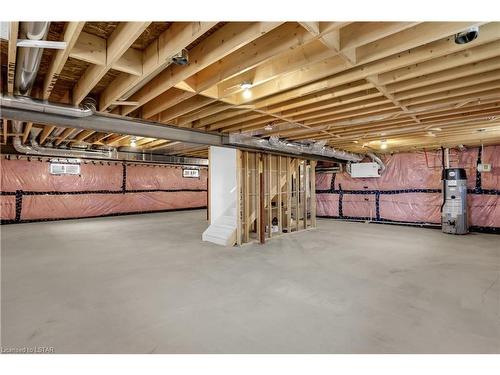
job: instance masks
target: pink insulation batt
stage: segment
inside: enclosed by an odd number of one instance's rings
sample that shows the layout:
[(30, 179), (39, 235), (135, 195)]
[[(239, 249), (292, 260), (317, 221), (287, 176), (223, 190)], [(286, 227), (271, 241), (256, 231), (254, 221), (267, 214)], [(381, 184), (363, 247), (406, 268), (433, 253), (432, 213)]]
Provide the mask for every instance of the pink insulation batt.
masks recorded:
[[(438, 192), (404, 192), (396, 194), (383, 194), (384, 191), (426, 189), (441, 189), (442, 184), (441, 177), (442, 163), (440, 151), (401, 153), (382, 157), (387, 168), (380, 178), (351, 178), (347, 172), (332, 174), (317, 174), (316, 180), (317, 190), (327, 190), (332, 187), (336, 190), (343, 190), (342, 211), (343, 217), (376, 218), (375, 194), (348, 194), (345, 190), (364, 191), (380, 190), (379, 212), (381, 220), (404, 222), (439, 224), (442, 195)], [(468, 194), (469, 222), (471, 226), (500, 228), (500, 194), (476, 194), (476, 166), (478, 159), (479, 147), (463, 150), (450, 150), (450, 166), (465, 168), (467, 175), (467, 187), (474, 191)], [(488, 146), (483, 148), (481, 162), (492, 164), (492, 172), (481, 173), (481, 186), (483, 190), (500, 190), (500, 146)], [(339, 193), (317, 192), (317, 216), (339, 217)], [(331, 185), (332, 178), (335, 178), (334, 186)]]
[[(18, 189), (23, 191), (21, 216), (20, 220), (30, 220), (76, 218), (139, 212), (146, 212), (205, 207), (207, 203), (207, 168), (200, 169), (200, 178), (183, 178), (181, 166), (130, 164), (126, 166), (126, 189), (134, 192), (122, 192), (123, 178), (123, 166), (121, 162), (93, 162), (81, 163), (81, 175), (50, 175), (49, 170), (49, 163), (35, 158), (30, 161), (23, 159), (1, 160), (1, 187), (3, 192), (15, 193)], [(1, 220), (15, 220), (16, 197), (12, 195), (1, 195)], [(53, 194), (55, 192), (82, 192), (82, 194)], [(52, 194), (34, 195), (29, 192), (43, 192)], [(155, 190), (180, 190), (178, 191), (153, 191)]]

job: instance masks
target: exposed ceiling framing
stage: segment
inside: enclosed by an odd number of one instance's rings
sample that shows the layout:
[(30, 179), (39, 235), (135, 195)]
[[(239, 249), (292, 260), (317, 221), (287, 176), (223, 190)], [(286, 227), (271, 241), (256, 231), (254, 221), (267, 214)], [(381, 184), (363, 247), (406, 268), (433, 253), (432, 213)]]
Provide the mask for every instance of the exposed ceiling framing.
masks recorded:
[[(66, 42), (66, 49), (44, 53), (44, 62), (32, 95), (55, 102), (79, 104), (88, 94), (96, 99), (99, 111), (138, 117), (180, 127), (225, 133), (244, 132), (260, 136), (276, 135), (293, 140), (326, 140), (331, 146), (353, 152), (374, 151), (383, 152), (402, 151), (447, 146), (500, 143), (500, 23), (455, 22), (171, 22), (69, 22), (51, 27), (51, 40)], [(37, 141), (58, 146), (86, 142), (100, 145), (127, 146), (133, 141), (137, 148), (181, 155), (207, 156), (207, 147), (188, 145), (163, 139), (135, 137), (125, 133), (96, 133), (90, 129), (63, 128), (53, 125), (26, 123), (22, 139), (26, 143), (30, 130), (39, 129)], [(19, 23), (11, 22), (9, 40), (2, 43), (2, 75), (2, 92), (12, 93), (16, 59), (16, 46)], [(467, 44), (456, 44), (453, 35), (474, 25), (481, 26), (478, 38)], [(184, 49), (188, 51), (189, 65), (171, 64), (172, 57)], [(2, 121), (2, 143), (10, 143), (9, 121)], [(251, 88), (240, 87), (244, 83), (250, 84)], [(382, 142), (389, 147), (382, 150)]]

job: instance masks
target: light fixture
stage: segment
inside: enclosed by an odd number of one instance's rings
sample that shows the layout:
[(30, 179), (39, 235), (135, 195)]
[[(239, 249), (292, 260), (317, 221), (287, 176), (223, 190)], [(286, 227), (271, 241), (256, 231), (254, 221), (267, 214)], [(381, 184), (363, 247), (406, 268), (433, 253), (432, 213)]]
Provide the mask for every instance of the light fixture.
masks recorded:
[(134, 147), (135, 149), (136, 145), (136, 137), (132, 137), (130, 140), (130, 147)]
[(387, 146), (387, 141), (385, 140), (381, 140), (380, 143), (381, 143), (380, 148), (384, 150), (387, 149), (388, 145)]
[(250, 99), (252, 97), (252, 93), (251, 93), (250, 89), (245, 89), (242, 94), (244, 99)]
[(176, 65), (182, 65), (180, 66), (187, 65), (189, 62), (189, 54), (187, 50), (185, 49), (183, 49), (171, 57), (171, 62), (175, 64)]
[(252, 86), (252, 82), (250, 81), (244, 81), (240, 84), (240, 88), (243, 89), (242, 96), (243, 94), (243, 98), (248, 99), (252, 97), (252, 93), (251, 93), (250, 89)]
[(466, 30), (455, 35), (455, 43), (458, 44), (465, 44), (470, 42), (477, 38), (479, 34), (479, 27), (477, 26), (473, 26)]
[(273, 125), (270, 123), (268, 123), (264, 128), (265, 131), (269, 131), (273, 130)]
[(427, 136), (432, 137), (436, 137), (436, 134), (432, 133), (434, 132), (428, 131), (427, 134)]
[(252, 86), (252, 82), (248, 81), (245, 81), (240, 84), (241, 89), (242, 89), (246, 90), (251, 88)]

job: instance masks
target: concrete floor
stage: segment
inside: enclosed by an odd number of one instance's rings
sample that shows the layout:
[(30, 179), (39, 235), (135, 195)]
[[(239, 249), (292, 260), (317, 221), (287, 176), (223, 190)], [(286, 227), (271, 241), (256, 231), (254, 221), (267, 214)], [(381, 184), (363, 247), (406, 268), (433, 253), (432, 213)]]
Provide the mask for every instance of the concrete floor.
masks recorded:
[(45, 346), (54, 347), (56, 353), (500, 353), (500, 236), (482, 234), (453, 236), (429, 229), (319, 220), (318, 229), (272, 240), (266, 246), (250, 245), (240, 248), (225, 248), (199, 241), (206, 226), (204, 210), (185, 212), (2, 226), (1, 347)]

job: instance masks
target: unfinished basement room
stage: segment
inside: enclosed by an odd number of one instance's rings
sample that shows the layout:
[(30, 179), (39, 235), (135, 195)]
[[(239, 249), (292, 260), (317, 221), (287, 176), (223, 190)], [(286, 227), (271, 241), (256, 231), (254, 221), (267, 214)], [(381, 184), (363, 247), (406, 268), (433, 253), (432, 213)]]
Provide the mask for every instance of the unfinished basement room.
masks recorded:
[(500, 353), (500, 22), (459, 21), (355, 21), (347, 21), (10, 21), (1, 23), (1, 344), (3, 353), (234, 354), (380, 353)]

